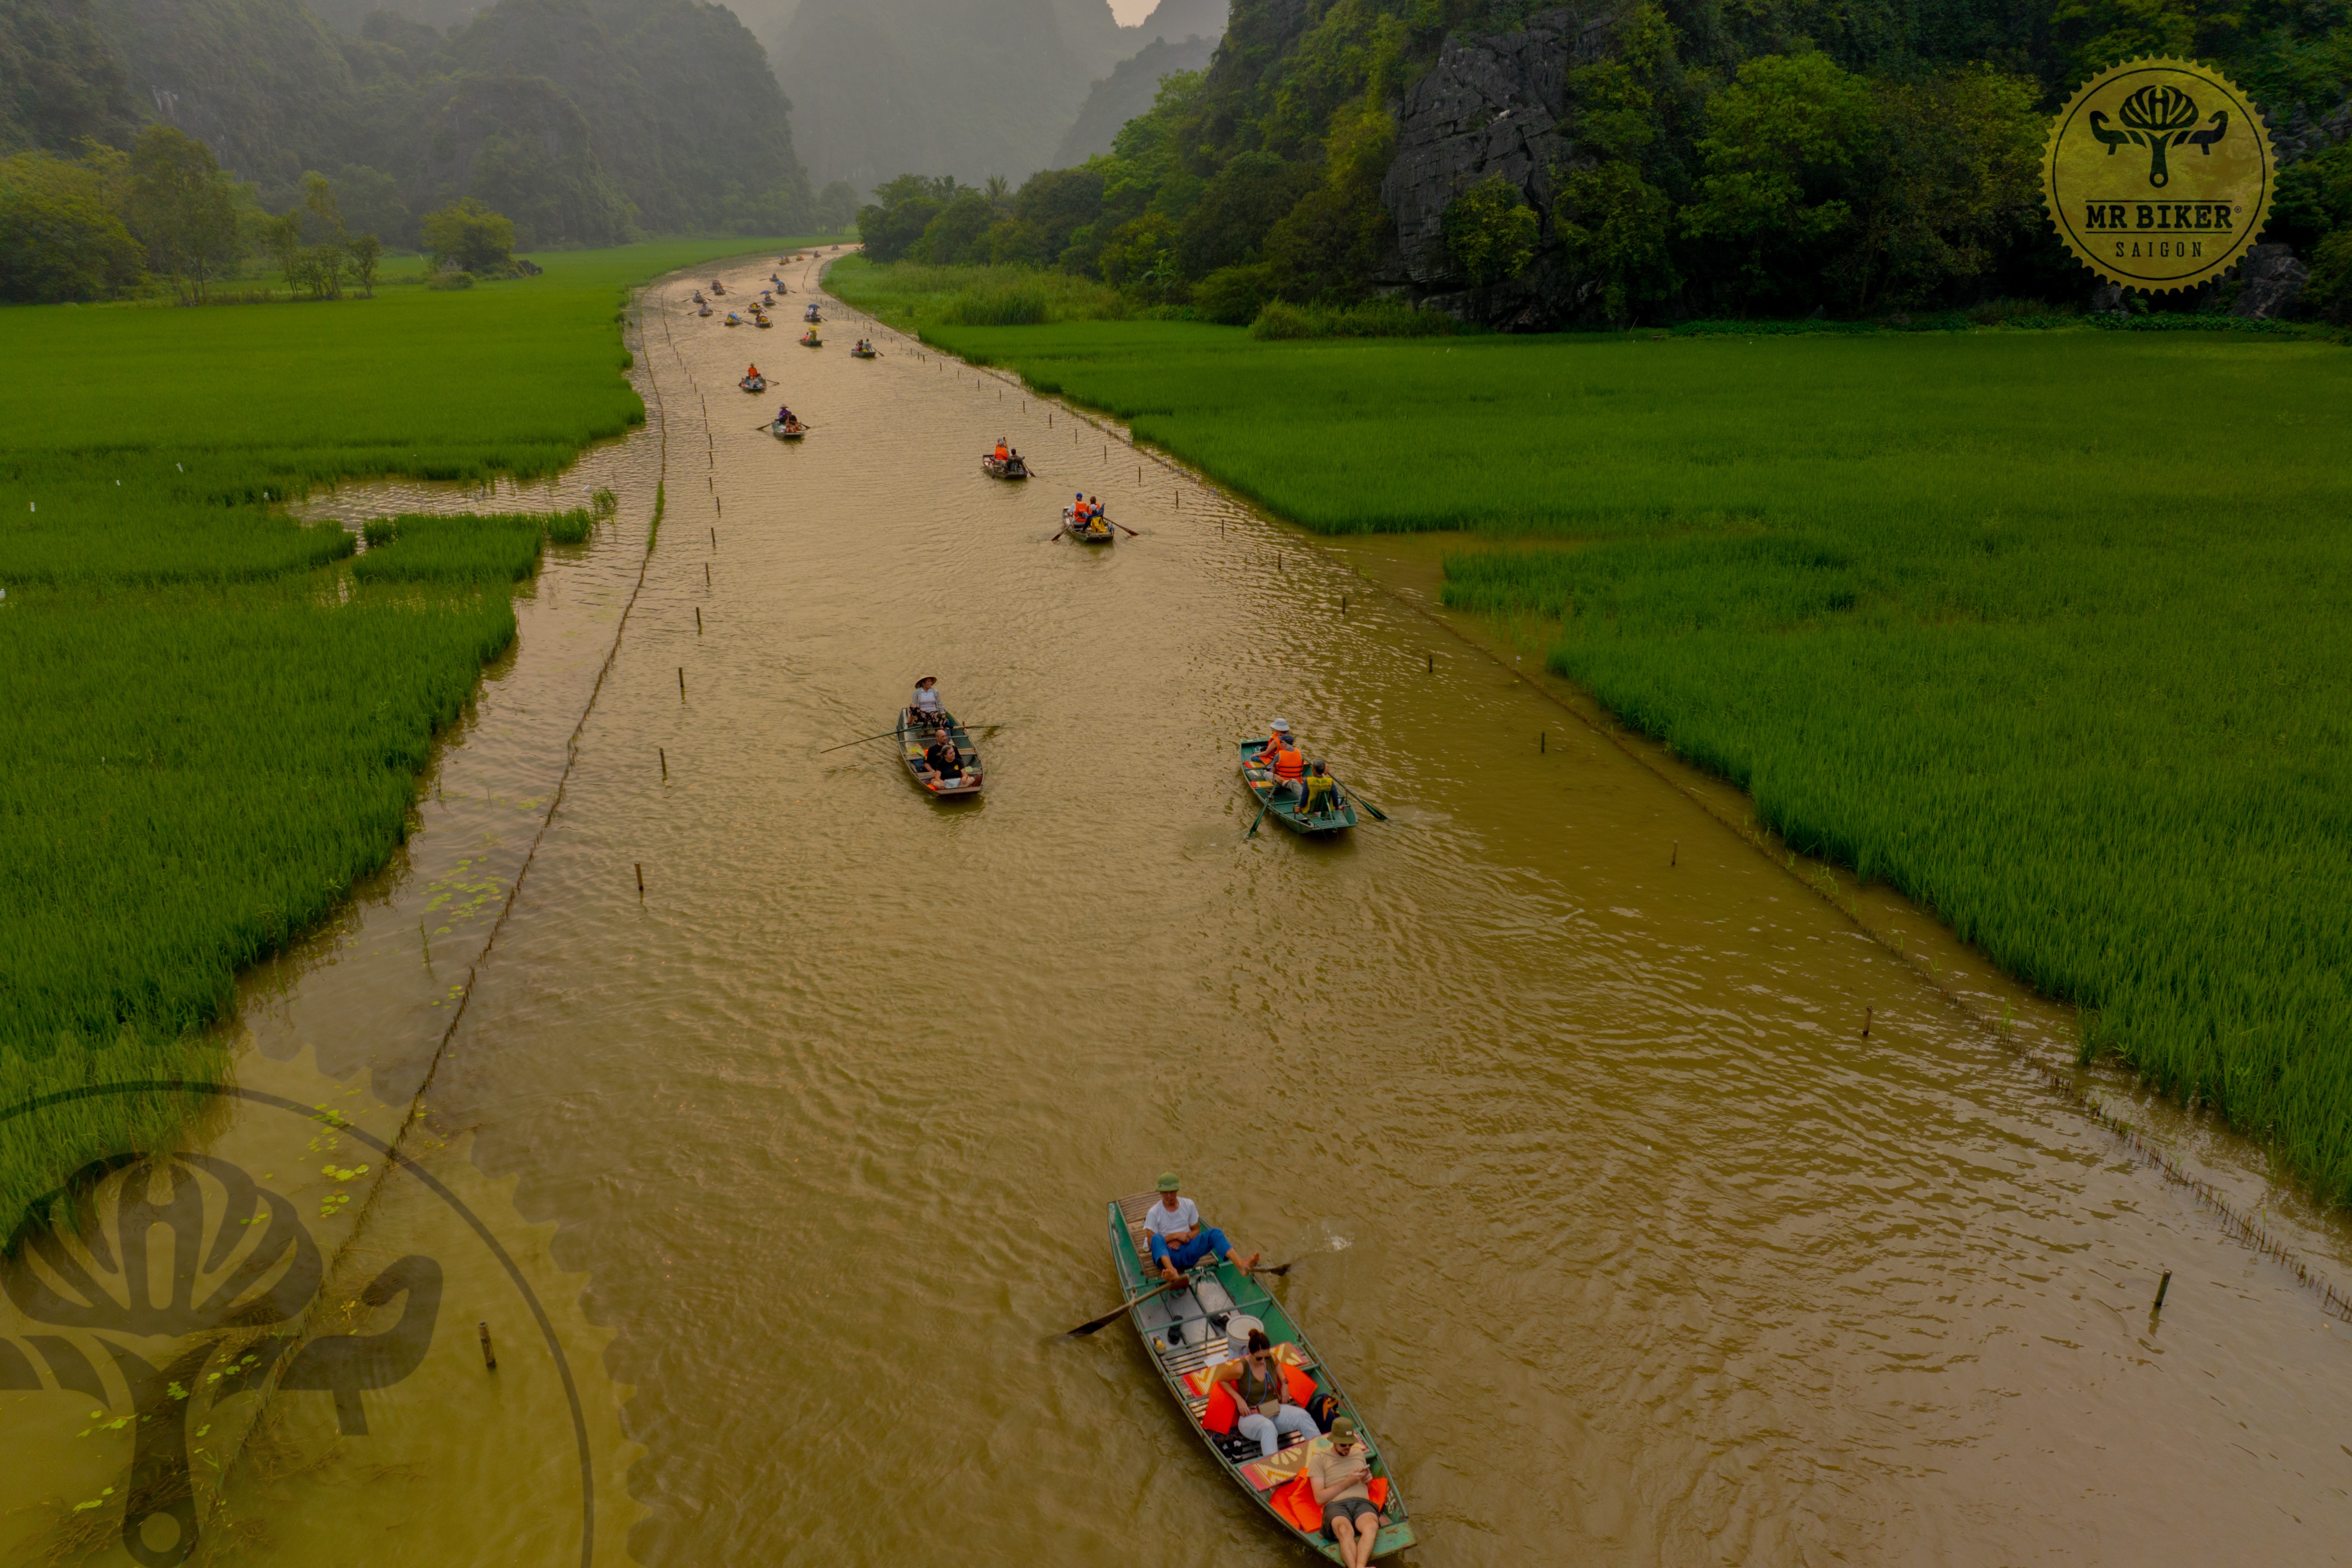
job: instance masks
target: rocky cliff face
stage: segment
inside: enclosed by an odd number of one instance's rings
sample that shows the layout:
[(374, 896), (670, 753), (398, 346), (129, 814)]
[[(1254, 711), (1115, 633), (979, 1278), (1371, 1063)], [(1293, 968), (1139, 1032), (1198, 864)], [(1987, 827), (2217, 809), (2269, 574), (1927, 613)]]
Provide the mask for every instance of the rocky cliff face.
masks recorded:
[[(1483, 310), (1492, 324), (1512, 330), (1547, 330), (1562, 324), (1575, 314), (1574, 284), (1564, 270), (1552, 227), (1556, 172), (1575, 155), (1566, 131), (1568, 71), (1601, 56), (1612, 35), (1612, 17), (1563, 7), (1534, 16), (1520, 32), (1447, 39), (1434, 66), (1407, 93), (1399, 111), (1398, 153), (1382, 184), (1382, 199), (1395, 221), (1403, 274), (1386, 282), (1403, 288), (1424, 304), (1465, 318)], [(1497, 174), (1517, 186), (1540, 220), (1541, 247), (1536, 261), (1519, 279), (1494, 288), (1482, 302), (1448, 253), (1443, 231), (1444, 209), (1455, 195)]]

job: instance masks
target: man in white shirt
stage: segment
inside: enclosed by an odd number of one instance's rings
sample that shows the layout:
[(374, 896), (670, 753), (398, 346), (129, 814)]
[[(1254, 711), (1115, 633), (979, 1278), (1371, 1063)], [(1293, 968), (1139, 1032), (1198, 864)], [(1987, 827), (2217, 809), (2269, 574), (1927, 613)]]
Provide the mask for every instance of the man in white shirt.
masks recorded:
[(1262, 1254), (1255, 1252), (1245, 1260), (1236, 1258), (1222, 1230), (1202, 1226), (1197, 1207), (1192, 1199), (1181, 1196), (1179, 1177), (1172, 1172), (1161, 1174), (1157, 1184), (1160, 1198), (1148, 1210), (1145, 1221), (1151, 1260), (1170, 1285), (1181, 1282), (1187, 1271), (1208, 1258), (1221, 1258), (1245, 1272), (1256, 1264)]

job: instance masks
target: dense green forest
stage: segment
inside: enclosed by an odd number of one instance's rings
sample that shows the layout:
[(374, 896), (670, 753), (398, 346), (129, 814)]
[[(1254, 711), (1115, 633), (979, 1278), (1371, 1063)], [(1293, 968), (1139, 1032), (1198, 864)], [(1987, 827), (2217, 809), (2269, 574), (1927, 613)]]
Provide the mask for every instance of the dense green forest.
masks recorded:
[[(821, 205), (794, 151), (787, 104), (759, 43), (726, 7), (686, 0), (499, 0), (446, 32), (384, 11), (366, 16), (356, 37), (337, 35), (304, 0), (0, 0), (0, 154), (47, 152), (83, 160), (90, 143), (124, 151), (142, 121), (170, 123), (210, 147), (223, 168), (275, 214), (299, 204), (307, 173), (325, 173), (339, 188), (344, 221), (393, 245), (416, 245), (424, 215), (471, 196), (511, 219), (522, 247), (611, 243), (642, 231), (783, 233), (845, 222), (855, 198), (845, 187)], [(0, 169), (0, 206), (21, 237), (33, 195), (59, 182), (54, 164), (20, 155)]]
[[(2345, 1), (2011, 0), (1860, 5), (1832, 0), (1643, 0), (1606, 9), (1545, 8), (1507, 0), (1236, 0), (1222, 47), (1206, 71), (1167, 76), (1154, 105), (1083, 166), (1041, 174), (999, 200), (933, 179), (889, 182), (860, 216), (875, 258), (1054, 267), (1108, 282), (1146, 304), (1181, 304), (1214, 321), (1248, 321), (1270, 300), (1336, 306), (1390, 293), (1501, 327), (1538, 329), (1717, 315), (1869, 315), (2019, 299), (2084, 304), (2091, 279), (2056, 244), (2039, 204), (2039, 154), (2047, 119), (2073, 85), (2114, 60), (2164, 51), (2220, 64), (2267, 108), (2283, 165), (2273, 213), (2260, 266), (2294, 284), (2312, 267), (2303, 305), (2341, 313), (2352, 290), (2352, 37)], [(2242, 278), (2159, 306), (2228, 310), (2248, 286)], [(2293, 289), (2263, 294), (2263, 310), (2291, 309)]]

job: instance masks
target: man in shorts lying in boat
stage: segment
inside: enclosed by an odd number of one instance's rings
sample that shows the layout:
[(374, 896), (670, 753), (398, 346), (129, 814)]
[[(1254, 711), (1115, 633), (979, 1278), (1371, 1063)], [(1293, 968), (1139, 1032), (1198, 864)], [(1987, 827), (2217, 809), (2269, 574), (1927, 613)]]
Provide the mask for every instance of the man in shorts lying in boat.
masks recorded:
[(1156, 1184), (1160, 1197), (1147, 1213), (1146, 1223), (1151, 1260), (1168, 1283), (1181, 1283), (1186, 1272), (1204, 1260), (1219, 1257), (1245, 1271), (1255, 1265), (1262, 1255), (1255, 1251), (1246, 1260), (1237, 1258), (1221, 1229), (1202, 1226), (1195, 1202), (1181, 1195), (1179, 1178), (1173, 1172), (1163, 1173)]
[(1325, 1532), (1338, 1546), (1345, 1568), (1368, 1568), (1383, 1521), (1370, 1499), (1370, 1459), (1350, 1418), (1340, 1415), (1333, 1420), (1328, 1436), (1315, 1442), (1307, 1453), (1307, 1467), (1316, 1501), (1322, 1510)]

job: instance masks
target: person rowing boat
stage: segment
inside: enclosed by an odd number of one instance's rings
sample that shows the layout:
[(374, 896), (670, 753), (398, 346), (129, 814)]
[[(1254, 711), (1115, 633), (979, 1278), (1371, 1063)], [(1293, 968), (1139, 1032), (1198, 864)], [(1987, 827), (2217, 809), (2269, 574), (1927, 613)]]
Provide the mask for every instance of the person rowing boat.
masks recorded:
[(1171, 1171), (1160, 1175), (1156, 1187), (1160, 1196), (1147, 1213), (1145, 1222), (1151, 1260), (1168, 1284), (1181, 1284), (1189, 1269), (1212, 1258), (1220, 1258), (1245, 1272), (1257, 1263), (1262, 1254), (1254, 1252), (1245, 1259), (1238, 1258), (1222, 1230), (1203, 1226), (1194, 1201), (1181, 1195), (1179, 1176)]

